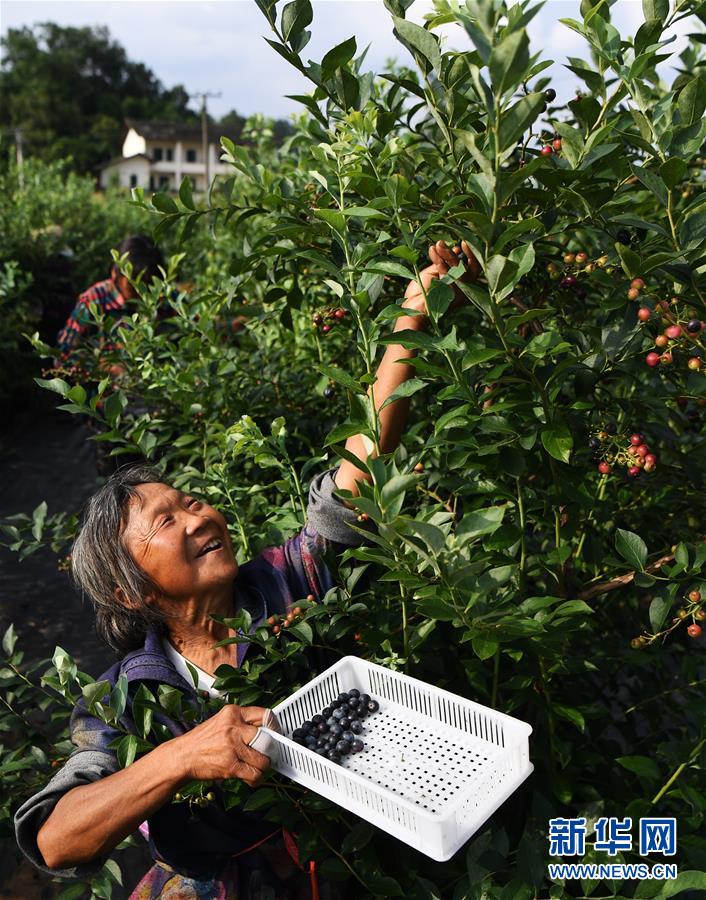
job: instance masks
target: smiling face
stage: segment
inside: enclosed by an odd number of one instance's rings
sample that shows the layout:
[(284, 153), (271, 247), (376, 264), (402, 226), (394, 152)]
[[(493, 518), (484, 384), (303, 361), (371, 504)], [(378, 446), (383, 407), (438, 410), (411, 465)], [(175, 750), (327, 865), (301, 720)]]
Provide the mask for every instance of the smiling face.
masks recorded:
[(127, 522), (124, 533), (125, 544), (135, 562), (160, 588), (160, 597), (154, 599), (160, 606), (165, 600), (169, 605), (201, 599), (205, 602), (230, 594), (238, 567), (224, 518), (217, 510), (194, 497), (161, 483), (144, 483), (136, 487), (138, 496), (130, 502)]

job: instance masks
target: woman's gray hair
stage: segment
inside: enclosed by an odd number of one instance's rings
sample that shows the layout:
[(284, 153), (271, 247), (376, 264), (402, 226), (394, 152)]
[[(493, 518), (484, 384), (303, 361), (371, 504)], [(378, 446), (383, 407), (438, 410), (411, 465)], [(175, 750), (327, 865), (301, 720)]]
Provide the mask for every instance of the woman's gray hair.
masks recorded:
[[(88, 501), (83, 511), (80, 529), (72, 548), (72, 574), (77, 587), (90, 598), (95, 609), (97, 633), (121, 656), (143, 645), (148, 625), (160, 625), (165, 618), (159, 611), (146, 603), (145, 598), (151, 593), (159, 593), (158, 587), (137, 565), (128, 550), (124, 538), (130, 501), (139, 496), (137, 489), (139, 485), (149, 483), (166, 483), (157, 469), (144, 465), (133, 465), (117, 471), (108, 480)], [(118, 588), (129, 603), (122, 603), (116, 595)]]

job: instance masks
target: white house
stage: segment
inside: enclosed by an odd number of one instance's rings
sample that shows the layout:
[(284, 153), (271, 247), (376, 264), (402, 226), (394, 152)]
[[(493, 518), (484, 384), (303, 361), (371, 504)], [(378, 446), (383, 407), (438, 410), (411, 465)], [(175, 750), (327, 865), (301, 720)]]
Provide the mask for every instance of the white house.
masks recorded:
[[(191, 178), (193, 190), (203, 191), (207, 189), (201, 129), (200, 123), (187, 124), (168, 122), (126, 120), (127, 133), (123, 143), (122, 155), (101, 166), (99, 182), (101, 189), (114, 185), (126, 188), (139, 187), (149, 190), (177, 190), (185, 174)], [(238, 135), (227, 129), (219, 128), (217, 132), (209, 133), (208, 156), (209, 180), (219, 174), (228, 174), (233, 171), (231, 167), (219, 161), (221, 134), (237, 141)]]

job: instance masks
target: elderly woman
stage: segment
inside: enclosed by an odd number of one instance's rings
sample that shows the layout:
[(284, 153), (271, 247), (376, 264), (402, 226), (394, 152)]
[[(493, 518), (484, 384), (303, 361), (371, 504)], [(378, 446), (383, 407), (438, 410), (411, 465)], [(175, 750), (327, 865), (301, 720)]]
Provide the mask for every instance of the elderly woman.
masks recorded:
[[(346, 459), (338, 469), (323, 473), (311, 485), (307, 521), (301, 533), (238, 568), (224, 517), (208, 504), (157, 479), (153, 471), (138, 466), (116, 473), (89, 501), (72, 554), (76, 579), (95, 606), (99, 633), (122, 658), (101, 677), (113, 684), (124, 675), (130, 688), (123, 724), (135, 733), (130, 704), (139, 685), (172, 685), (194, 700), (195, 693), (187, 662), (198, 672), (198, 689), (213, 694), (214, 671), (222, 664), (241, 665), (249, 644), (216, 645), (234, 633), (211, 616), (231, 617), (238, 609), (249, 609), (255, 626), (273, 613), (282, 613), (310, 594), (319, 599), (333, 585), (323, 559), (325, 551), (355, 545), (360, 537), (350, 527), (357, 514), (333, 495), (336, 488), (358, 493), (357, 482), (369, 476)], [(81, 703), (72, 716), (71, 735), (76, 749), (59, 773), (16, 813), (16, 837), (23, 852), (43, 871), (64, 877), (91, 877), (114, 847), (146, 821), (155, 865), (132, 894), (135, 899), (169, 896), (182, 898), (251, 897), (258, 893), (256, 883), (269, 886), (268, 896), (286, 895), (276, 871), (282, 872), (266, 840), (274, 827), (239, 809), (226, 810), (220, 800), (194, 811), (171, 801), (183, 785), (192, 780), (240, 779), (256, 787), (268, 766), (269, 759), (251, 746), (266, 710), (228, 705), (195, 727), (182, 722), (167, 722), (173, 736), (121, 770), (113, 743), (122, 733), (89, 714)], [(386, 399), (410, 376), (412, 351), (391, 343), (378, 368), (373, 398), (380, 415), (380, 450), (388, 453), (398, 445), (409, 402), (401, 399), (381, 409)], [(433, 264), (421, 273), (422, 286), (411, 281), (402, 304), (411, 312), (396, 319), (395, 331), (425, 327), (427, 287), (458, 260), (442, 241), (429, 249)], [(345, 446), (358, 460), (367, 458), (362, 435), (350, 438)]]

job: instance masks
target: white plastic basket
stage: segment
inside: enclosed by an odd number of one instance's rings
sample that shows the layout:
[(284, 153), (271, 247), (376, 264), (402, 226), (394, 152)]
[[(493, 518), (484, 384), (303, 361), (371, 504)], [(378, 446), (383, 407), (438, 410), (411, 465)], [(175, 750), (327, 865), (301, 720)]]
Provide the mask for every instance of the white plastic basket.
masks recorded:
[[(410, 677), (354, 657), (344, 657), (274, 709), (283, 734), (265, 729), (276, 743), (271, 754), (273, 769), (345, 808), (439, 862), (449, 859), (532, 772), (528, 742), (531, 725)], [(363, 719), (365, 749), (337, 764), (290, 740), (293, 730), (325, 708), (341, 692), (356, 688), (379, 701), (380, 711)]]

